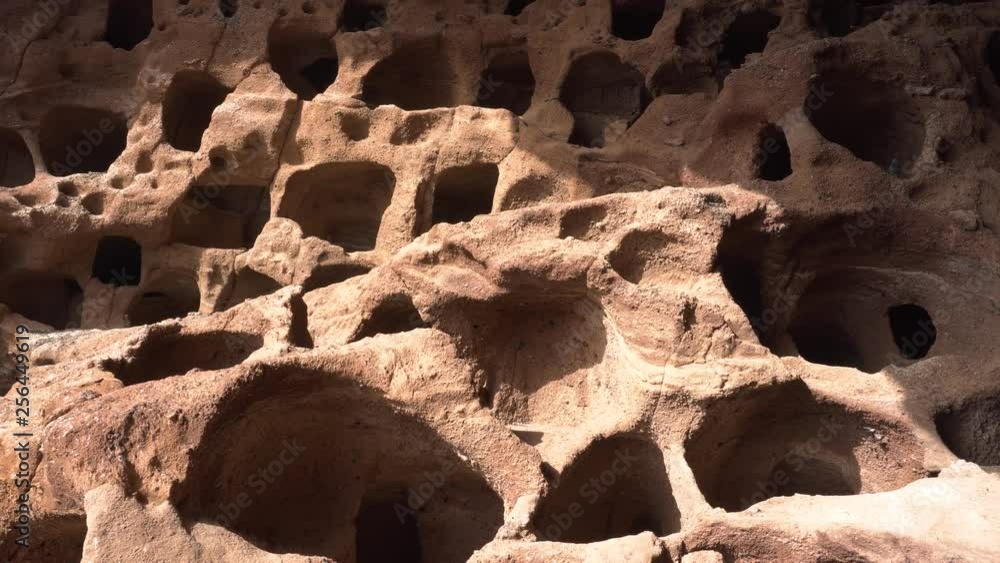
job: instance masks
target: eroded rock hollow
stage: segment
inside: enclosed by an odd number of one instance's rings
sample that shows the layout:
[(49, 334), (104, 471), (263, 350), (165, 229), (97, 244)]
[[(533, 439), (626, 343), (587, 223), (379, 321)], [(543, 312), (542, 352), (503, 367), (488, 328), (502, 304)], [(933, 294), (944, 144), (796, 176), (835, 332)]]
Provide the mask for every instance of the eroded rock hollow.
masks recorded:
[(0, 7), (0, 366), (1, 560), (36, 563), (87, 562), (596, 563), (1000, 561), (1000, 167), (1000, 3), (920, 0), (5, 0)]

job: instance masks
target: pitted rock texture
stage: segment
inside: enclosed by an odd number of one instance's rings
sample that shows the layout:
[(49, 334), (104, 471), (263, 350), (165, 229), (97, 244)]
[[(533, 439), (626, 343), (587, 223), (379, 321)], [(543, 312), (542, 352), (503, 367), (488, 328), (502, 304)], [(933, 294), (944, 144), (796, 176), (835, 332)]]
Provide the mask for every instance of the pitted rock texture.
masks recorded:
[[(1000, 238), (1000, 2), (783, 0), (6, 0), (0, 15), (0, 336), (4, 350), (0, 440), (3, 560), (30, 562), (543, 562), (1000, 561)], [(31, 547), (18, 547), (15, 521), (18, 432), (31, 431)], [(30, 425), (16, 424), (18, 325), (30, 328)]]

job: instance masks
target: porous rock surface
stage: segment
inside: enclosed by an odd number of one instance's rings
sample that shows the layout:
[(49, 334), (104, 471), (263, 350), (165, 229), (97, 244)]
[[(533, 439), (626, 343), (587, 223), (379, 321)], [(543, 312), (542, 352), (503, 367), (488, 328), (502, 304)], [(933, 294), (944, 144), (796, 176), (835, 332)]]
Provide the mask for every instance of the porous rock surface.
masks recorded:
[[(1000, 561), (1000, 302), (1000, 171), (1000, 2), (828, 0), (5, 0), (0, 7), (0, 314), (5, 398), (0, 409), (2, 559), (35, 562), (431, 562)], [(15, 431), (32, 431), (31, 547), (17, 547), (14, 516)], [(16, 326), (31, 327), (30, 426), (15, 424)]]

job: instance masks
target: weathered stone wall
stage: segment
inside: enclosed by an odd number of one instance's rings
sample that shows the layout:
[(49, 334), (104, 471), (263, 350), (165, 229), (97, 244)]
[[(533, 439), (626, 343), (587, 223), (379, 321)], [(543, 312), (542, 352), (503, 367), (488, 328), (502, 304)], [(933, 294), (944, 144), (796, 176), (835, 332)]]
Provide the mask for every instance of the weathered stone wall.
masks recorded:
[[(170, 561), (502, 562), (984, 561), (1000, 559), (1000, 358), (995, 345), (1000, 322), (1000, 171), (1000, 3), (832, 0), (6, 0), (0, 8), (0, 293), (1, 377), (0, 454), (4, 560), (40, 563)], [(20, 548), (17, 506), (30, 503), (30, 548)]]

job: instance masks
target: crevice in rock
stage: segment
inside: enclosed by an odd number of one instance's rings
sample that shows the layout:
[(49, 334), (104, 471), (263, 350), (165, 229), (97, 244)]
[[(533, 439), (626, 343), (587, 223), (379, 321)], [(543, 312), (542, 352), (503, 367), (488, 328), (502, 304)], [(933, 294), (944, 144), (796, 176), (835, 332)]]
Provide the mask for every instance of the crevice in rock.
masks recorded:
[(958, 457), (985, 467), (1000, 466), (1000, 396), (987, 396), (968, 400), (962, 404), (942, 410), (935, 415), (935, 423), (938, 434), (951, 451)]
[(574, 117), (574, 127), (569, 139), (570, 144), (586, 147), (602, 147), (616, 139), (633, 123), (639, 118), (649, 102), (642, 74), (634, 68), (622, 62), (617, 55), (607, 52), (596, 52), (581, 56), (573, 61), (560, 89), (560, 101)]
[(10, 129), (0, 128), (0, 187), (16, 187), (30, 183), (35, 178), (35, 168), (32, 156), (22, 137), (16, 132)]
[(294, 295), (290, 301), (290, 305), (292, 316), (292, 321), (289, 336), (291, 343), (296, 346), (310, 349), (314, 347), (314, 341), (309, 329), (308, 320), (308, 307), (301, 295)]
[(665, 0), (611, 0), (612, 12), (612, 32), (616, 37), (630, 41), (640, 40), (651, 36), (655, 27), (662, 17), (665, 6)]
[(24, 65), (24, 63), (28, 49), (32, 46), (36, 39), (33, 38), (25, 44), (17, 46), (15, 50), (17, 52), (18, 62), (15, 70), (9, 81), (0, 91), (0, 96), (4, 95), (10, 87), (17, 83)]
[(1000, 85), (1000, 32), (994, 32), (989, 37), (984, 54), (984, 59), (994, 81), (998, 85)]
[(619, 435), (608, 438), (598, 438), (582, 451), (561, 474), (555, 487), (540, 501), (533, 524), (541, 540), (574, 543), (591, 543), (647, 532), (663, 537), (680, 530), (680, 516), (668, 479), (662, 451), (648, 438), (629, 435)]
[(478, 105), (489, 108), (500, 108), (507, 109), (516, 115), (522, 115), (530, 108), (535, 86), (535, 81), (526, 51), (501, 52), (492, 58), (480, 78), (480, 85), (477, 97)]
[(99, 240), (92, 266), (92, 276), (103, 283), (119, 286), (135, 286), (140, 284), (142, 268), (142, 250), (140, 245), (130, 238), (118, 236), (107, 236)]
[(713, 270), (720, 273), (723, 282), (730, 295), (743, 311), (761, 343), (768, 346), (774, 336), (770, 331), (776, 319), (770, 318), (774, 311), (765, 312), (762, 282), (762, 271), (768, 237), (761, 225), (763, 214), (757, 213), (735, 221), (726, 228), (720, 241)]
[(173, 212), (171, 235), (174, 242), (205, 248), (251, 248), (270, 217), (270, 191), (267, 187), (253, 186), (217, 185), (199, 186), (191, 186)]
[(184, 375), (192, 370), (208, 371), (225, 369), (239, 364), (263, 345), (263, 339), (258, 335), (248, 333), (219, 330), (198, 333), (188, 332), (178, 332), (175, 327), (168, 331), (153, 333), (141, 344), (132, 357), (121, 360), (106, 360), (102, 366), (127, 386), (159, 380), (172, 376)]
[(149, 36), (153, 26), (153, 11), (152, 0), (109, 0), (105, 39), (110, 44), (116, 49), (131, 50)]
[(741, 511), (768, 498), (798, 494), (813, 495), (849, 495), (893, 490), (925, 476), (922, 466), (923, 450), (911, 432), (893, 423), (816, 398), (803, 382), (797, 380), (760, 389), (741, 391), (707, 405), (704, 418), (685, 444), (685, 457), (706, 500), (713, 506), (732, 511)]
[(289, 28), (273, 27), (268, 37), (268, 58), (272, 68), (281, 78), (282, 82), (302, 100), (311, 100), (328, 89), (335, 81), (339, 70), (338, 55), (330, 38), (318, 32), (304, 32)]
[(168, 89), (162, 108), (162, 119), (164, 135), (168, 143), (176, 149), (194, 152), (199, 150), (204, 132), (208, 129), (214, 110), (224, 102), (230, 91), (211, 76), (203, 72), (193, 71), (185, 71), (175, 75)]
[(391, 202), (396, 180), (390, 168), (373, 162), (335, 162), (321, 164), (306, 170), (294, 173), (288, 180), (284, 195), (276, 215), (294, 220), (300, 225), (304, 236), (317, 236), (350, 252), (371, 250), (375, 248), (383, 214)]
[(51, 109), (41, 121), (39, 140), (42, 156), (49, 174), (60, 177), (89, 172), (106, 172), (126, 148), (127, 126), (124, 118), (111, 112), (91, 108), (64, 106)]
[(375, 65), (363, 79), (361, 99), (370, 106), (395, 105), (407, 111), (458, 106), (458, 77), (439, 36), (414, 41), (397, 47), (392, 54)]

